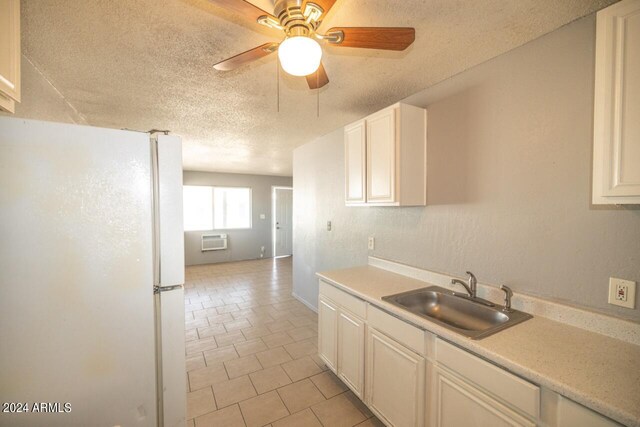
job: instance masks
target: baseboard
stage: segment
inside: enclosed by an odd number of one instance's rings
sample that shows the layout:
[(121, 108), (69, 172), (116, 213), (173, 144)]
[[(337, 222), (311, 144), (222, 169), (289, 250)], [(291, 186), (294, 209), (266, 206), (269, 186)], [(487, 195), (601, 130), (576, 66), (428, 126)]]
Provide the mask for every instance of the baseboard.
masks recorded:
[(299, 296), (294, 292), (293, 291), (291, 295), (297, 300), (303, 304), (311, 310), (316, 313), (318, 313), (318, 309), (307, 301), (302, 298)]
[(281, 257), (264, 257), (246, 258), (236, 259), (217, 261), (207, 261), (202, 263), (190, 264), (185, 264), (185, 268), (189, 267), (208, 266), (222, 264), (226, 264), (240, 262), (251, 261), (272, 260), (287, 257), (282, 255)]

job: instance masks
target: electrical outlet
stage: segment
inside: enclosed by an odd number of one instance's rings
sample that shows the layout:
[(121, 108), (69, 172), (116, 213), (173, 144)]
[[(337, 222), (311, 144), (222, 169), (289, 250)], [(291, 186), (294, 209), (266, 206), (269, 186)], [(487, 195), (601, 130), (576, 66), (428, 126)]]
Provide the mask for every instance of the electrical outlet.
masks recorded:
[(608, 302), (611, 304), (633, 309), (635, 306), (635, 298), (636, 282), (615, 278), (610, 278), (609, 285), (609, 295)]
[(327, 221), (327, 231), (331, 231), (332, 229), (332, 225), (331, 221)]
[(374, 250), (375, 248), (375, 238), (373, 237), (369, 237), (368, 240), (368, 249), (370, 250)]

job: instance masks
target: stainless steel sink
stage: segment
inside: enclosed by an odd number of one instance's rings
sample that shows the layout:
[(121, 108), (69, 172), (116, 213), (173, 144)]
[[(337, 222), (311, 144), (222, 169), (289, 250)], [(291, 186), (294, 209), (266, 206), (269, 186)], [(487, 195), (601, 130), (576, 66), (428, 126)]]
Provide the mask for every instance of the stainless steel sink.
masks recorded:
[(533, 317), (528, 314), (517, 310), (503, 311), (504, 307), (498, 305), (490, 307), (456, 295), (447, 289), (436, 286), (429, 287), (383, 297), (383, 300), (436, 323), (444, 327), (473, 339), (480, 339)]

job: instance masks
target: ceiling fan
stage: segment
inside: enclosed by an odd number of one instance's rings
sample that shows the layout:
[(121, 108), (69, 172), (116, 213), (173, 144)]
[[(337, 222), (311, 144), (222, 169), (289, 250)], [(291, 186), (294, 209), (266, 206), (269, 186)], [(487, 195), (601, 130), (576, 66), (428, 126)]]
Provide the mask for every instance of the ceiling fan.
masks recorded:
[(264, 57), (278, 50), (279, 62), (286, 73), (296, 76), (305, 76), (311, 90), (322, 87), (330, 81), (322, 64), (322, 48), (319, 42), (328, 43), (335, 46), (402, 51), (411, 45), (415, 39), (415, 29), (402, 27), (333, 27), (323, 34), (317, 31), (324, 17), (337, 0), (274, 0), (275, 5), (273, 14), (268, 13), (245, 0), (209, 0), (219, 6), (243, 16), (249, 20), (273, 29), (284, 31), (285, 39), (281, 42), (269, 42), (214, 64), (214, 69), (221, 71), (230, 71), (250, 62)]

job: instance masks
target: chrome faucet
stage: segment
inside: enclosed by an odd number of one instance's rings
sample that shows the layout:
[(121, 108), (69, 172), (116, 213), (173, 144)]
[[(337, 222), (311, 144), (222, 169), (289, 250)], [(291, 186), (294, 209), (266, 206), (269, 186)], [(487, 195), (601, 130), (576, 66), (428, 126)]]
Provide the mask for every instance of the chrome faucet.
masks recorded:
[(504, 306), (502, 310), (503, 311), (508, 313), (513, 312), (512, 308), (511, 307), (511, 299), (513, 295), (512, 291), (509, 287), (505, 285), (501, 285), (500, 288), (505, 294)]
[(476, 298), (477, 286), (477, 280), (474, 274), (468, 271), (465, 274), (469, 275), (468, 284), (458, 279), (452, 279), (450, 284), (460, 284), (465, 288), (468, 293), (470, 298)]
[(454, 291), (454, 295), (463, 298), (491, 307), (496, 305), (487, 300), (477, 297), (477, 280), (474, 274), (468, 271), (466, 273), (469, 275), (468, 284), (461, 280), (457, 279), (452, 279), (450, 284), (459, 284), (463, 286), (467, 292), (468, 296)]

